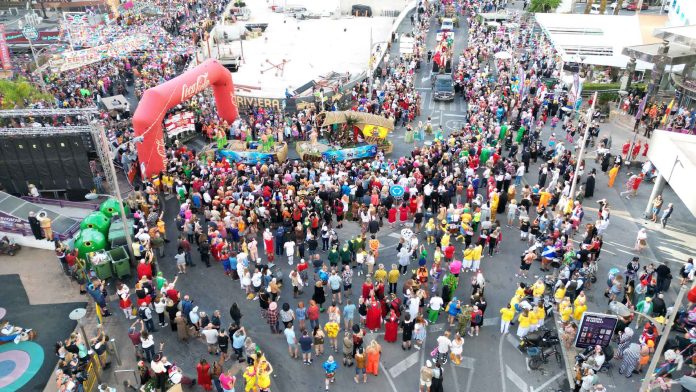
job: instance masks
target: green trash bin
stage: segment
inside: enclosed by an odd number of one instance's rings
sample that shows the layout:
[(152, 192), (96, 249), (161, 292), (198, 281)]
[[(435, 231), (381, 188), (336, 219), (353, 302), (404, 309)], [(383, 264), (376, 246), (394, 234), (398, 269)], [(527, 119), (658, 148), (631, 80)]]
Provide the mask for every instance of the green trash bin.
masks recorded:
[(97, 252), (91, 257), (91, 261), (92, 267), (98, 278), (104, 280), (108, 279), (113, 277), (111, 256), (107, 252), (101, 251), (102, 252)]
[(131, 268), (129, 255), (125, 246), (120, 246), (108, 251), (108, 252), (112, 260), (113, 270), (116, 276), (120, 279), (131, 274)]

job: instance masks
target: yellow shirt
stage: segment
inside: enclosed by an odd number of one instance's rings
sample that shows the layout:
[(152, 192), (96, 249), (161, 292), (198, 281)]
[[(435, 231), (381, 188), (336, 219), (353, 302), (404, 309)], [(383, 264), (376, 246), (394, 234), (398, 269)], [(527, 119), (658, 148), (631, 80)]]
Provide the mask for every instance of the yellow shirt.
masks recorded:
[(462, 223), (468, 224), (470, 223), (472, 219), (472, 215), (469, 213), (463, 213), (461, 219)]
[(435, 263), (439, 263), (441, 260), (443, 256), (443, 254), (441, 251), (437, 250), (434, 253), (434, 261)]
[(475, 250), (467, 248), (467, 249), (464, 250), (464, 259), (468, 261), (473, 261), (474, 259)]
[(376, 281), (381, 281), (383, 282), (387, 276), (387, 271), (386, 271), (382, 269), (379, 269), (374, 273), (374, 277)]
[(545, 290), (545, 286), (542, 282), (542, 284), (535, 283), (533, 286), (533, 296), (536, 297), (540, 297), (544, 294)]
[(564, 286), (560, 286), (556, 291), (554, 295), (555, 300), (558, 302), (563, 301), (561, 300), (565, 297), (566, 291), (566, 290)]
[(545, 319), (546, 315), (544, 308), (540, 306), (536, 311), (536, 317), (538, 321), (541, 321)]
[(483, 248), (481, 245), (477, 245), (474, 249), (474, 260), (478, 260), (481, 259), (483, 250)]
[(521, 314), (518, 319), (520, 329), (521, 328), (529, 328), (531, 324), (530, 319), (528, 316), (524, 316), (524, 314)]
[(397, 283), (400, 276), (400, 273), (398, 269), (393, 269), (389, 271), (388, 276), (388, 282), (391, 283)]
[(534, 311), (530, 311), (529, 314), (529, 324), (531, 325), (535, 325), (539, 322), (538, 321), (537, 317)]
[(326, 323), (324, 329), (326, 331), (327, 337), (332, 338), (336, 338), (338, 334), (339, 330), (339, 326), (336, 322), (332, 321)]
[(450, 236), (448, 233), (444, 233), (441, 239), (441, 247), (443, 248), (449, 245), (450, 241)]
[(515, 311), (513, 309), (507, 308), (502, 308), (501, 310), (500, 308), (501, 319), (504, 321), (509, 322), (513, 319), (515, 315)]
[(516, 295), (512, 297), (510, 301), (510, 305), (514, 306), (512, 307), (514, 308), (520, 301), (522, 297)]
[(581, 320), (582, 316), (586, 310), (587, 308), (587, 306), (585, 305), (576, 306), (573, 312), (573, 316), (575, 320)]
[(570, 306), (567, 306), (560, 310), (561, 316), (561, 320), (564, 322), (568, 322), (573, 311)]

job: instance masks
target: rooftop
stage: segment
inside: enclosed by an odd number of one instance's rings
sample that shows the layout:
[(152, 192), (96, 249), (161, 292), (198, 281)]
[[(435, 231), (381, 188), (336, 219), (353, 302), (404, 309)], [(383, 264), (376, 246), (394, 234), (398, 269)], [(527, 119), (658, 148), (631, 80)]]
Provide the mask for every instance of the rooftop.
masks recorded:
[[(298, 20), (285, 14), (272, 12), (265, 2), (253, 2), (248, 4), (251, 11), (251, 20), (246, 23), (268, 23), (268, 27), (260, 37), (243, 40), (244, 63), (233, 76), (236, 85), (242, 85), (243, 89), (238, 90), (238, 94), (272, 98), (284, 96), (285, 89), (294, 90), (313, 80), (317, 80), (334, 72), (344, 74), (348, 72), (353, 77), (366, 70), (371, 50), (370, 45), (371, 37), (374, 45), (380, 44), (385, 45), (389, 39), (394, 19), (385, 17), (358, 18), (350, 17), (335, 18), (331, 16), (314, 19)], [(326, 15), (326, 10), (314, 9), (307, 4), (308, 11)]]

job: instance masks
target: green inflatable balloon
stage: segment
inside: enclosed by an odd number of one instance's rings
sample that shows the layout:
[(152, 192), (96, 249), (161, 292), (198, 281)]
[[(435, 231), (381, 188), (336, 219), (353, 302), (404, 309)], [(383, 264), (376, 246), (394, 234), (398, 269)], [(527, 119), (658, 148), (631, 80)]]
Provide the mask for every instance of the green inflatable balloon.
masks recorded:
[[(100, 206), (99, 211), (105, 215), (106, 217), (111, 218), (115, 216), (119, 216), (120, 213), (119, 208), (119, 204), (118, 200), (114, 198), (110, 198), (102, 203)], [(124, 204), (124, 209), (127, 215), (130, 213), (128, 206)]]
[(108, 233), (111, 221), (110, 218), (101, 212), (95, 211), (83, 219), (80, 225), (81, 230), (88, 229), (94, 229), (100, 232), (105, 235), (109, 234)]
[(85, 229), (80, 231), (75, 239), (74, 245), (78, 252), (80, 258), (85, 258), (88, 253), (106, 249), (106, 238), (102, 233), (94, 229)]

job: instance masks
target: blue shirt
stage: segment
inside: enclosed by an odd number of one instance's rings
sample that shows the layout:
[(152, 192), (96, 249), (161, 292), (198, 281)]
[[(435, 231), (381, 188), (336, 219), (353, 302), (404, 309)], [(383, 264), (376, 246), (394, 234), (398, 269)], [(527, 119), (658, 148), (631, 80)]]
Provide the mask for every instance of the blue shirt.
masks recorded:
[(356, 308), (355, 304), (347, 304), (343, 309), (343, 315), (344, 319), (353, 319)]

